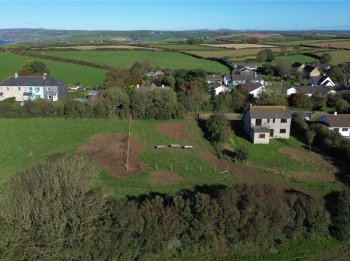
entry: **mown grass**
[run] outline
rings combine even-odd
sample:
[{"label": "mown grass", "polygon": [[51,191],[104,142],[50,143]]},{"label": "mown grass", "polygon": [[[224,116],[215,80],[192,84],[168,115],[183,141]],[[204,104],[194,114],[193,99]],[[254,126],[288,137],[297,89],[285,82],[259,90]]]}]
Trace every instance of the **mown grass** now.
[{"label": "mown grass", "polygon": [[46,64],[50,71],[50,75],[58,79],[63,81],[67,84],[71,84],[80,83],[88,87],[98,86],[98,85],[102,84],[105,77],[105,72],[104,70],[78,65],[60,62],[44,59],[35,58],[17,55],[5,52],[0,52],[0,81],[4,80],[13,75],[20,70],[24,63],[28,60],[39,60]]},{"label": "mown grass", "polygon": [[313,61],[315,61],[317,60],[313,58],[308,56],[300,55],[288,55],[284,56],[280,56],[276,57],[276,60],[285,60],[287,63],[292,64],[296,62],[305,63],[309,63]]},{"label": "mown grass", "polygon": [[129,68],[137,61],[148,60],[151,66],[173,69],[193,69],[200,68],[210,72],[217,72],[224,73],[228,72],[228,68],[218,62],[195,58],[184,54],[174,52],[158,51],[125,50],[101,51],[58,51],[47,50],[43,51],[35,51],[38,53],[42,53],[53,56],[77,60],[87,61],[89,62],[116,67],[122,67]]}]

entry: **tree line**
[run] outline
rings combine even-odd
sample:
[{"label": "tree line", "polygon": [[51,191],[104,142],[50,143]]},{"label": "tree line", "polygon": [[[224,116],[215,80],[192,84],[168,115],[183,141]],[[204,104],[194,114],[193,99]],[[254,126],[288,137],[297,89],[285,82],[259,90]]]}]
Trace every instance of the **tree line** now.
[{"label": "tree line", "polygon": [[341,239],[350,239],[350,217],[349,213],[350,197],[349,190],[327,196],[338,199],[329,209],[323,201],[294,190],[285,190],[269,185],[238,185],[231,187],[217,185],[197,187],[191,190],[184,190],[171,194],[153,193],[135,197],[114,198],[95,182],[99,172],[91,162],[82,156],[62,154],[56,154],[9,179],[2,188],[0,202],[0,256],[15,260],[121,260],[150,259],[161,256],[167,259],[179,257],[185,253],[206,253],[210,251],[230,251],[240,242],[273,247],[293,239],[326,238],[331,235]]}]

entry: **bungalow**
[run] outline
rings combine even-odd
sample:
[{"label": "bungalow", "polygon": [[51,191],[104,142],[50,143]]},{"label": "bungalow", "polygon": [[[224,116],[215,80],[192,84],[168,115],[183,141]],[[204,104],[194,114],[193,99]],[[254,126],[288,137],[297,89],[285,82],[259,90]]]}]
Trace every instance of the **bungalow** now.
[{"label": "bungalow", "polygon": [[338,115],[336,111],[334,114],[330,114],[322,116],[319,120],[319,122],[324,124],[329,127],[329,129],[342,135],[343,137],[350,138],[350,114],[340,114]]},{"label": "bungalow", "polygon": [[245,84],[241,84],[240,87],[255,98],[258,98],[261,92],[263,92],[265,88],[265,86],[259,83],[243,83]]},{"label": "bungalow", "polygon": [[219,82],[215,82],[209,85],[209,91],[212,96],[216,96],[220,94],[221,93],[229,92],[232,90],[226,86],[223,85]]},{"label": "bungalow", "polygon": [[262,76],[263,75],[244,75],[234,74],[229,76],[227,74],[224,78],[224,84],[228,86],[237,86],[238,84],[251,83],[259,83],[263,85],[264,85],[265,82]]},{"label": "bungalow", "polygon": [[306,65],[303,70],[304,70],[304,74],[306,78],[308,78],[316,76],[320,76],[320,71],[315,67],[310,65]]},{"label": "bungalow", "polygon": [[56,101],[64,96],[64,83],[53,78],[46,75],[46,73],[41,76],[20,76],[16,73],[14,77],[11,77],[4,81],[0,83],[0,101],[5,99],[14,97],[16,102],[22,102],[30,100],[41,99],[45,99],[51,101]]},{"label": "bungalow", "polygon": [[220,75],[211,74],[207,75],[207,83],[210,84],[215,83],[213,82],[218,82],[222,83],[222,76]]},{"label": "bungalow", "polygon": [[335,94],[336,92],[332,87],[320,86],[283,86],[282,88],[285,92],[287,97],[293,94],[302,92],[306,94],[307,96],[312,97],[310,96],[324,97],[328,95],[329,94]]},{"label": "bungalow", "polygon": [[155,85],[154,83],[149,84],[151,85],[146,85],[142,86],[138,85],[136,87],[136,91],[152,91],[158,89],[165,89],[170,90],[171,88],[172,87],[161,85],[160,87]]},{"label": "bungalow", "polygon": [[288,139],[290,135],[290,129],[292,116],[290,111],[284,106],[255,106],[250,108],[244,113],[243,118],[243,127],[245,131],[248,135],[254,144],[268,144],[270,139],[275,138]]},{"label": "bungalow", "polygon": [[322,86],[335,87],[335,85],[333,81],[332,81],[330,77],[326,76],[311,76],[309,80],[310,85],[318,85]]}]

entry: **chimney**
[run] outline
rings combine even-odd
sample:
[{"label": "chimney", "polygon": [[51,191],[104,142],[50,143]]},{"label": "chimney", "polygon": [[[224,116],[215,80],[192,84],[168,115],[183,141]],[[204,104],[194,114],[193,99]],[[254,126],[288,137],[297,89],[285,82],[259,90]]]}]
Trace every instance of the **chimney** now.
[{"label": "chimney", "polygon": [[15,78],[18,78],[18,73],[16,71],[15,76]]},{"label": "chimney", "polygon": [[45,80],[47,76],[47,73],[44,73],[43,76],[44,81]]},{"label": "chimney", "polygon": [[337,114],[336,110],[334,113],[335,117]]}]

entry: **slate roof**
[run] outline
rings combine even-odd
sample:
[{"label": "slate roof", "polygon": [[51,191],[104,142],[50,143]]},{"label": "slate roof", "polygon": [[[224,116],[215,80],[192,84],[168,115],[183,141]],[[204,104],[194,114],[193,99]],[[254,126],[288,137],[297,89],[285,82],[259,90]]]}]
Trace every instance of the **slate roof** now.
[{"label": "slate roof", "polygon": [[350,114],[340,114],[336,115],[331,114],[323,116],[327,119],[330,127],[350,127]]},{"label": "slate roof", "polygon": [[217,75],[209,74],[211,75],[207,75],[207,81],[222,81],[222,76],[221,75]]},{"label": "slate roof", "polygon": [[316,67],[309,65],[307,65],[304,67],[304,71],[309,73],[313,71],[315,68],[316,70]]},{"label": "slate roof", "polygon": [[262,75],[255,75],[257,76],[251,75],[247,75],[235,74],[233,75],[232,76],[232,80],[235,81],[261,81],[262,79]]},{"label": "slate roof", "polygon": [[249,93],[261,87],[263,87],[263,85],[259,83],[243,83],[245,84],[241,84],[242,88],[248,92]]},{"label": "slate roof", "polygon": [[332,87],[324,86],[315,85],[317,86],[291,86],[283,85],[281,89],[285,91],[283,92],[288,92],[286,91],[294,87],[296,90],[296,92],[303,92],[306,94],[322,97],[327,95],[330,92],[336,90]]},{"label": "slate roof", "polygon": [[298,68],[302,66],[303,64],[298,62],[296,62],[293,64],[292,65],[293,68]]},{"label": "slate roof", "polygon": [[284,106],[254,106],[249,109],[250,117],[253,119],[283,119],[281,118],[287,119],[291,119],[292,115],[290,111]]},{"label": "slate roof", "polygon": [[17,78],[13,76],[4,81],[0,83],[0,86],[64,86],[63,82],[57,80],[49,76],[44,77],[42,76],[18,76]]}]

